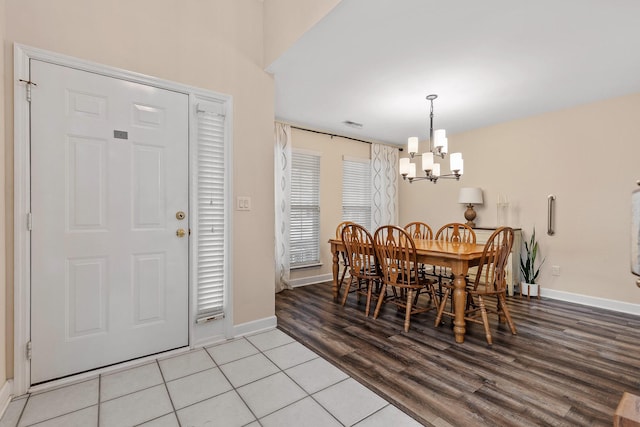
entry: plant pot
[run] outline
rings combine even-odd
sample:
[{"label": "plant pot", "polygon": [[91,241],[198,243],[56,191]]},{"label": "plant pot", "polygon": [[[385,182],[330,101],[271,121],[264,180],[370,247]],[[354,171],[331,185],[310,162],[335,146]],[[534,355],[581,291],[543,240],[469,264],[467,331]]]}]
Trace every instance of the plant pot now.
[{"label": "plant pot", "polygon": [[531,296],[539,296],[539,284],[532,284],[524,282],[521,282],[521,295]]}]

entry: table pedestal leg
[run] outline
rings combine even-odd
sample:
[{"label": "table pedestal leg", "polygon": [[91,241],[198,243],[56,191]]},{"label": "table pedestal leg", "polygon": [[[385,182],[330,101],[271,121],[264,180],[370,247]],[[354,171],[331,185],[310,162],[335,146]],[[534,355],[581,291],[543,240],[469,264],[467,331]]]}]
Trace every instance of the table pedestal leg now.
[{"label": "table pedestal leg", "polygon": [[338,280],[339,268],[339,251],[335,250],[331,252],[333,252],[333,283],[332,287],[333,295],[334,302],[339,302],[339,296]]},{"label": "table pedestal leg", "polygon": [[466,323],[464,318],[464,314],[466,306],[466,288],[465,273],[456,272],[454,271],[455,276],[454,283],[453,299],[454,307],[454,327],[455,341],[458,343],[463,343],[466,330]]}]

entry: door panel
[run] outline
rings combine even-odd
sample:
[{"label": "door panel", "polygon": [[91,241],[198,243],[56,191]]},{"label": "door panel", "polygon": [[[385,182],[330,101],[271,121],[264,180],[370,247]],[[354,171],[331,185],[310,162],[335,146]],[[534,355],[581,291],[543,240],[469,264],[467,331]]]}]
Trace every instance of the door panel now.
[{"label": "door panel", "polygon": [[176,228],[188,229],[187,219],[177,220],[175,213],[188,210],[188,96],[178,93],[31,59],[31,78],[39,84],[32,93],[31,112],[31,201],[33,224],[31,239],[32,254],[31,295],[32,384],[187,345],[188,341],[188,236],[177,237]]}]

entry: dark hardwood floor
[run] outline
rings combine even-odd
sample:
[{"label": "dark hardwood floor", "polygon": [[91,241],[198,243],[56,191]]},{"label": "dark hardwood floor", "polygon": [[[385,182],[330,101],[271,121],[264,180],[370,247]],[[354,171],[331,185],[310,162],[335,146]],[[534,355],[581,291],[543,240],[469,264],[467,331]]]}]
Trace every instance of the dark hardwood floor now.
[{"label": "dark hardwood floor", "polygon": [[624,390],[640,396],[640,317],[548,299],[532,300],[508,297],[508,304],[519,333],[513,336],[505,324],[499,324],[495,315],[490,318],[494,345],[490,348],[486,343],[482,325],[468,324],[465,343],[455,344],[449,320],[437,329],[433,326],[435,311],[413,317],[409,333],[403,332],[403,315],[398,315],[393,307],[387,306],[378,319],[364,318],[364,298],[359,306],[351,294],[345,307],[333,302],[330,282],[287,290],[276,295],[276,312],[279,328],[322,356],[427,426],[526,426],[611,426],[614,412]]}]

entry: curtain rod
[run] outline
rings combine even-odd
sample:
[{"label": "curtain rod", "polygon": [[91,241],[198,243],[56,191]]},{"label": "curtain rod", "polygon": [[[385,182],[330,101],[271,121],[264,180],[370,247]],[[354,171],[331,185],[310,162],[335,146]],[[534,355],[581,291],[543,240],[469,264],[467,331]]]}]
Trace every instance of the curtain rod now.
[{"label": "curtain rod", "polygon": [[[340,135],[330,133],[322,131],[313,130],[311,129],[303,128],[296,126],[290,125],[291,129],[295,129],[325,135],[332,137],[338,137],[346,139],[352,140],[369,144],[373,144],[372,142],[359,139]],[[391,146],[400,150],[398,151],[403,151],[402,147]],[[386,145],[388,144],[383,144]]]}]

